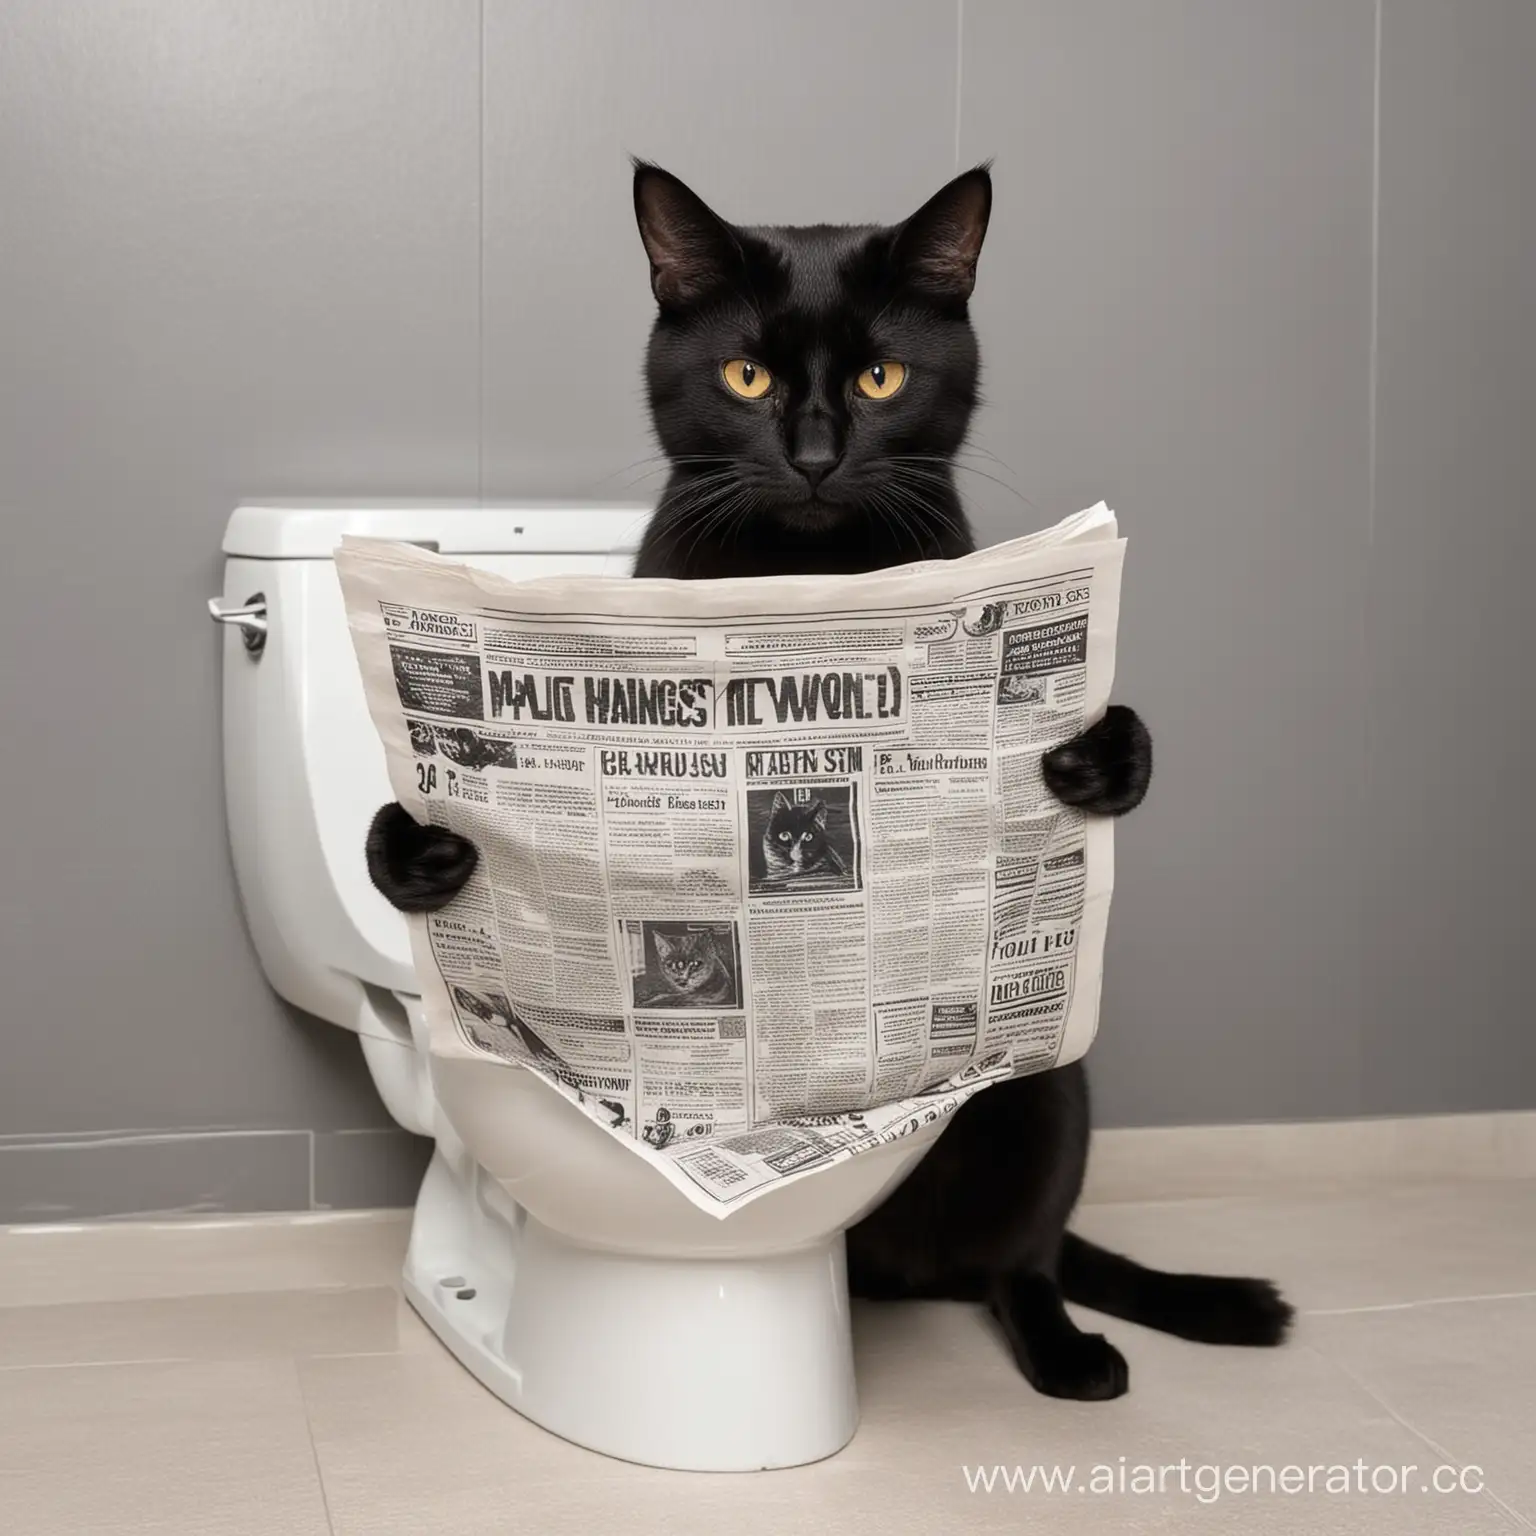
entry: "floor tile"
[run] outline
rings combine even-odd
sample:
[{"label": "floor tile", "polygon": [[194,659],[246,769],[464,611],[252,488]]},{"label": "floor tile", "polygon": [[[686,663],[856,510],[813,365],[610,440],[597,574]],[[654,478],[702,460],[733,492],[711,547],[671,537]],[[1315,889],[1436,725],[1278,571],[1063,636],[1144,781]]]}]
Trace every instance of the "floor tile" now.
[{"label": "floor tile", "polygon": [[316,1215],[59,1226],[29,1226],[0,1229],[0,1307],[338,1286],[384,1286],[398,1281],[409,1234],[410,1211],[394,1210]]},{"label": "floor tile", "polygon": [[[884,1531],[1012,1530],[1037,1517],[1056,1531],[1231,1529],[1238,1509],[1245,1531],[1503,1533],[1517,1527],[1491,1500],[1363,1493],[1202,1497],[1201,1467],[1425,1464],[1427,1447],[1303,1336],[1289,1349],[1261,1352],[1209,1349],[1115,1323],[1108,1329],[1132,1359],[1133,1393],[1112,1404],[1069,1404],[1041,1399],[1017,1377],[991,1327],[975,1308],[926,1305],[860,1308],[856,1324],[864,1422],[844,1453],[816,1466],[744,1477],[666,1473],[610,1461],[552,1437],[500,1405],[446,1357],[428,1354],[306,1361],[299,1369],[336,1536],[415,1536],[435,1530],[470,1536],[506,1531],[514,1518],[541,1533],[586,1532],[622,1519],[627,1529],[673,1536],[834,1531],[871,1519]],[[1086,1483],[1093,1467],[1172,1466],[1187,1457],[1188,1493],[1166,1472],[1163,1494],[973,1494],[965,1470],[1029,1463],[1074,1469]]]},{"label": "floor tile", "polygon": [[25,1536],[327,1536],[329,1527],[292,1363],[285,1362],[130,1365],[0,1372],[0,1507],[5,1531]]},{"label": "floor tile", "polygon": [[[858,1336],[866,1425],[840,1461],[860,1469],[895,1509],[918,1508],[969,1529],[976,1505],[1009,1507],[1017,1529],[1030,1516],[1058,1531],[1226,1529],[1277,1531],[1510,1530],[1508,1516],[1489,1500],[1466,1496],[1432,1500],[1420,1495],[1247,1493],[1212,1486],[1221,1469],[1260,1469],[1331,1467],[1363,1461],[1368,1468],[1426,1463],[1426,1447],[1313,1345],[1312,1319],[1303,1319],[1292,1342],[1278,1350],[1249,1351],[1196,1345],[1077,1310],[1082,1327],[1107,1333],[1130,1363],[1131,1391],[1121,1400],[1100,1404],[1059,1403],[1036,1396],[1016,1377],[991,1324],[974,1309],[928,1305],[861,1309]],[[1054,1494],[969,1493],[963,1469],[1023,1466],[1075,1470],[1078,1484],[1099,1474],[1134,1484],[1135,1468],[1173,1468],[1188,1461],[1183,1490],[1176,1470],[1163,1473],[1163,1491]]]},{"label": "floor tile", "polygon": [[480,1531],[506,1531],[512,1510],[529,1513],[533,1488],[564,1479],[581,1484],[609,1464],[540,1430],[488,1394],[442,1348],[420,1354],[305,1360],[298,1370],[335,1531],[373,1536],[423,1532],[426,1511],[441,1529],[468,1536]]},{"label": "floor tile", "polygon": [[1404,1420],[1456,1460],[1480,1466],[1489,1489],[1536,1526],[1536,1297],[1522,1299],[1457,1303],[1309,1319],[1320,1345]]},{"label": "floor tile", "polygon": [[[26,1533],[270,1533],[402,1536],[583,1533],[620,1524],[640,1536],[844,1532],[870,1523],[893,1535],[942,1531],[1227,1532],[1480,1536],[1536,1526],[1536,1487],[1525,1452],[1536,1402],[1536,1297],[1436,1303],[1433,1297],[1536,1290],[1530,1251],[1534,1187],[1507,1181],[1087,1208],[1079,1225],[1097,1238],[1161,1265],[1273,1273],[1308,1308],[1285,1349],[1258,1352],[1197,1346],[1080,1312],[1082,1325],[1108,1333],[1131,1362],[1131,1394],[1107,1405],[1047,1401],[1025,1385],[981,1309],[953,1304],[856,1305],[854,1330],[864,1421],[848,1449],[816,1466],[750,1476],[698,1476],[625,1466],[543,1432],[480,1388],[407,1309],[394,1285],[407,1232],[403,1215],[0,1234],[0,1526]],[[1345,1467],[1357,1483],[1357,1463],[1405,1485],[1402,1492],[1251,1493],[1211,1483],[1221,1472]],[[1423,1480],[1441,1460],[1482,1468],[1489,1493],[1423,1493]],[[1037,1470],[1034,1490],[1009,1489],[994,1469]],[[675,1383],[657,1383],[657,1411],[681,1411]],[[1045,1492],[1044,1468],[1091,1491]]]},{"label": "floor tile", "polygon": [[436,1344],[396,1290],[379,1288],[263,1292],[26,1307],[0,1308],[0,1369],[53,1365],[162,1360],[292,1359],[309,1355],[390,1352]]},{"label": "floor tile", "polygon": [[1086,1206],[1075,1216],[1074,1227],[1084,1235],[1157,1267],[1264,1275],[1275,1280],[1298,1308],[1322,1310],[1375,1306],[1453,1297],[1536,1292],[1536,1180],[1513,1179],[1386,1187],[1345,1193]]}]

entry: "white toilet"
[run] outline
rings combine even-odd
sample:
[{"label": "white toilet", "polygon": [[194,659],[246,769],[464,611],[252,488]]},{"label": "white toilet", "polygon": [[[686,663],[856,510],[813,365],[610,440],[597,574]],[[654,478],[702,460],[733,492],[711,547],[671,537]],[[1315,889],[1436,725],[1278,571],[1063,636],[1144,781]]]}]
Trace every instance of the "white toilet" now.
[{"label": "white toilet", "polygon": [[296,1005],[357,1033],[378,1091],[398,1123],[437,1144],[417,1202],[404,1274],[405,1295],[441,1340],[492,1393],[553,1433],[611,1456],[662,1467],[715,1471],[786,1467],[830,1456],[851,1439],[857,1419],[842,1233],[911,1169],[938,1133],[931,1129],[771,1192],[722,1220],[697,1209],[655,1170],[532,1074],[507,1064],[430,1058],[404,919],[370,886],[361,852],[369,818],[392,794],[363,695],[331,553],[348,533],[413,541],[511,577],[629,570],[648,510],[642,506],[540,505],[494,507],[240,507],[227,524],[224,597],[209,608],[226,626],[223,663],[226,802],[234,864],[251,934],[272,986]]}]

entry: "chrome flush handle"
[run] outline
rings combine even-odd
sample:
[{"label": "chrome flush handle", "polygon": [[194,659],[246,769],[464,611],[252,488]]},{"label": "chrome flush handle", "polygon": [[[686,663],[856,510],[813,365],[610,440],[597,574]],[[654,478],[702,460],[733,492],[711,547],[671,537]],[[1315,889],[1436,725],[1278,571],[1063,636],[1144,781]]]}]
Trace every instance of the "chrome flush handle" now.
[{"label": "chrome flush handle", "polygon": [[226,606],[220,598],[208,600],[208,612],[215,623],[238,626],[246,650],[256,657],[263,652],[268,633],[267,606],[264,594],[257,592],[246,599],[242,605]]}]

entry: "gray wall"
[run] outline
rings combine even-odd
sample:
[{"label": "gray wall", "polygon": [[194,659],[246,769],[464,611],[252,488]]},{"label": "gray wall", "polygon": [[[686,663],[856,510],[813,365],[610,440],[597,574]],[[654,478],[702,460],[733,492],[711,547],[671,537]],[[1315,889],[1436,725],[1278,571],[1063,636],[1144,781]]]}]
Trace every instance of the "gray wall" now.
[{"label": "gray wall", "polygon": [[158,0],[151,5],[11,0],[0,11],[0,750],[8,809],[0,954],[0,1212],[30,1219],[160,1209],[355,1205],[407,1198],[420,1149],[385,1122],[351,1036],[292,1015],[267,990],[245,937],[228,864],[220,793],[217,644],[200,608],[218,585],[218,536],[230,506],[253,494],[627,495],[648,451],[636,368],[649,308],[622,155],[659,157],[735,216],[766,221],[901,216],[959,166],[995,154],[999,199],[975,305],[989,364],[978,468],[970,489],[982,533],[1000,538],[1107,496],[1131,538],[1119,695],[1142,706],[1159,738],[1159,781],[1123,831],[1105,1020],[1094,1060],[1102,1122],[1125,1124],[1504,1108],[1536,1104],[1536,1048],[1517,954],[1531,922],[1529,823],[1507,819],[1536,760],[1525,613],[1514,586],[1536,558],[1536,199],[1527,161],[1536,135],[1536,5],[1523,1],[1359,0],[749,0]]}]

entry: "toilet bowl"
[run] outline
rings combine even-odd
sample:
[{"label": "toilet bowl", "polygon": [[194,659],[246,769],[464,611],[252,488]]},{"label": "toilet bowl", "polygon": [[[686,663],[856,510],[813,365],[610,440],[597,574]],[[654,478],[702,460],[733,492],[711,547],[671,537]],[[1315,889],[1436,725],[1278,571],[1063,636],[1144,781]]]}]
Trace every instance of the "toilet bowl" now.
[{"label": "toilet bowl", "polygon": [[234,865],[250,932],[271,985],[297,1006],[357,1033],[371,1074],[392,1117],[436,1145],[415,1209],[403,1280],[405,1295],[440,1340],[494,1395],[557,1435],[624,1460],[686,1470],[746,1470],[803,1464],[837,1452],[853,1435],[857,1416],[842,1233],[909,1172],[938,1134],[938,1125],[771,1191],[722,1220],[697,1208],[662,1175],[533,1074],[505,1063],[432,1057],[404,920],[371,886],[361,857],[365,830],[376,807],[394,797],[364,699],[332,555],[346,534],[410,540],[513,578],[630,570],[646,507],[542,506],[239,507],[227,524],[224,596],[209,607],[226,626],[223,661],[226,803]]}]

